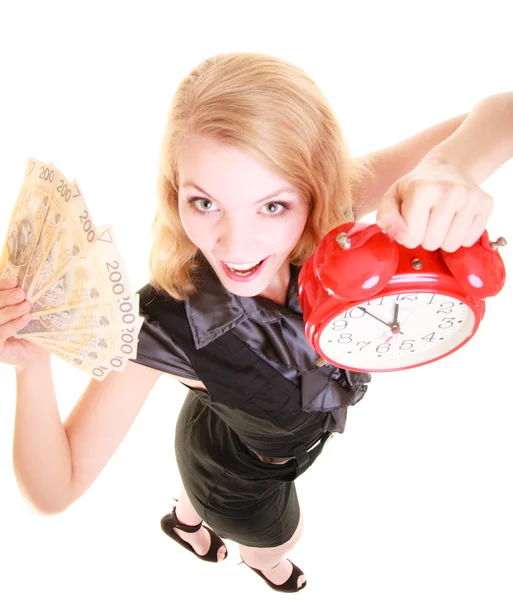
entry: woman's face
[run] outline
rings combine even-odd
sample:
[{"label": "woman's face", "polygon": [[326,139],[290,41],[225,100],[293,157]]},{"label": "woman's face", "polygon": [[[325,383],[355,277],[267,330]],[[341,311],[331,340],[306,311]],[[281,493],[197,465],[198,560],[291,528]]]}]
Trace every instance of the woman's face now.
[{"label": "woman's face", "polygon": [[235,295],[246,296],[264,295],[269,297],[281,295],[288,285],[289,277],[288,257],[300,238],[308,216],[308,207],[297,191],[286,181],[264,167],[247,153],[229,145],[207,139],[187,140],[182,146],[179,159],[179,214],[185,231],[190,239],[202,252],[225,287]]}]

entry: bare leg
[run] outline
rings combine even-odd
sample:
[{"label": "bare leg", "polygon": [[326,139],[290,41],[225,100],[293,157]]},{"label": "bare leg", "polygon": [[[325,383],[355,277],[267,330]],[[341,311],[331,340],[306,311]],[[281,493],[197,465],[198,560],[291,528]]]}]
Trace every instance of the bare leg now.
[{"label": "bare leg", "polygon": [[[281,546],[270,548],[261,548],[239,545],[239,551],[245,563],[252,567],[260,570],[266,578],[276,585],[280,585],[286,581],[290,576],[292,572],[292,566],[290,561],[286,560],[285,556],[296,544],[300,538],[303,530],[303,521],[301,513],[298,527],[290,540]],[[306,580],[302,574],[298,579],[297,586],[301,587]]]},{"label": "bare leg", "polygon": [[[193,526],[199,524],[202,520],[193,507],[184,488],[182,485],[176,509],[176,515],[179,521],[184,524]],[[185,541],[192,545],[196,553],[201,556],[205,555],[208,551],[210,547],[210,534],[203,526],[197,533],[186,533],[175,528],[174,531]],[[223,560],[226,555],[226,547],[222,545],[217,554],[218,561]]]}]

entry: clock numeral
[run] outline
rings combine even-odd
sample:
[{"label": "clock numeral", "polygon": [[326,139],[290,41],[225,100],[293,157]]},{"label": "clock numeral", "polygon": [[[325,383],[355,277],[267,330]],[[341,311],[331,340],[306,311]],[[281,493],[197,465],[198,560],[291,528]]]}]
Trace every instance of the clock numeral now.
[{"label": "clock numeral", "polygon": [[385,296],[382,296],[378,304],[374,304],[372,303],[377,301],[376,300],[372,300],[365,303],[366,306],[382,306],[385,299]]},{"label": "clock numeral", "polygon": [[416,340],[404,340],[399,347],[399,350],[409,350],[413,348],[414,342]]},{"label": "clock numeral", "polygon": [[450,314],[452,311],[452,307],[454,306],[454,302],[442,302],[440,305],[441,309],[437,310],[436,314],[442,313],[445,314]]},{"label": "clock numeral", "polygon": [[364,316],[365,315],[365,311],[361,308],[357,306],[353,308],[348,311],[344,312],[341,316],[343,319],[350,318],[360,318]]},{"label": "clock numeral", "polygon": [[413,302],[417,301],[417,295],[411,294],[405,294],[403,295],[399,294],[393,299],[396,301],[403,301],[401,300],[413,301]]},{"label": "clock numeral", "polygon": [[366,342],[360,341],[355,345],[359,346],[361,343],[362,345],[359,349],[360,351],[372,342]]},{"label": "clock numeral", "polygon": [[436,294],[432,294],[432,295],[429,302],[426,304],[433,304],[434,299],[436,296]]},{"label": "clock numeral", "polygon": [[[455,317],[444,317],[441,324],[438,325],[438,328],[440,328],[444,329],[452,327],[454,324]],[[445,324],[442,323],[444,323],[445,321]]]},{"label": "clock numeral", "polygon": [[435,335],[435,332],[433,332],[431,333],[426,335],[421,338],[422,339],[427,341],[432,342]]},{"label": "clock numeral", "polygon": [[346,334],[341,334],[337,341],[338,343],[343,344],[351,343],[352,341],[352,334],[350,333],[344,333]]},{"label": "clock numeral", "polygon": [[382,343],[376,347],[376,352],[379,353],[384,353],[389,351],[390,349],[391,344],[389,343]]},{"label": "clock numeral", "polygon": [[347,320],[343,319],[337,319],[333,324],[332,328],[335,332],[336,331],[342,330],[346,328],[348,323]]}]

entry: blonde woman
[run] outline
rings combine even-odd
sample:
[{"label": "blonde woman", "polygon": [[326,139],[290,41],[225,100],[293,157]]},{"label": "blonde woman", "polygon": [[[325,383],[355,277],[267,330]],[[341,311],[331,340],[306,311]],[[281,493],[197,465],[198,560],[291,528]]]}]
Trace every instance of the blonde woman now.
[{"label": "blonde woman", "polygon": [[145,323],[141,332],[138,356],[123,373],[113,372],[102,383],[92,380],[63,424],[59,418],[48,353],[26,341],[10,337],[29,321],[29,308],[16,282],[0,281],[0,361],[16,366],[17,404],[14,438],[14,467],[20,489],[42,514],[63,512],[89,488],[125,436],[156,381],[166,372],[189,388],[176,428],[176,456],[183,484],[176,506],[162,518],[161,527],[171,538],[203,560],[215,562],[226,559],[225,538],[238,543],[241,559],[276,591],[295,592],[307,585],[303,572],[285,557],[301,537],[302,521],[294,480],[317,460],[328,437],[344,431],[347,409],[364,395],[369,377],[328,366],[316,367],[316,354],[306,343],[297,291],[298,270],[328,230],[345,221],[357,219],[377,209],[378,223],[407,247],[443,248],[450,251],[476,241],[484,229],[493,201],[478,185],[513,155],[513,93],[485,97],[470,113],[448,120],[393,146],[360,159],[352,159],[332,110],[314,82],[300,68],[283,60],[254,53],[216,55],[196,67],[181,83],[172,102],[162,144],[150,281],[140,292]]}]

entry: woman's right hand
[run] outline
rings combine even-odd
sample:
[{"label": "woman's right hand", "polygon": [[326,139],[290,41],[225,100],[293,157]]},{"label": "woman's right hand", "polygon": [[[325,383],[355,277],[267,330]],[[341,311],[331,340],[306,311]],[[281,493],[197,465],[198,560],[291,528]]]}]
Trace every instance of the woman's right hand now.
[{"label": "woman's right hand", "polygon": [[48,351],[25,339],[16,339],[12,337],[15,333],[27,325],[31,318],[30,311],[31,307],[29,302],[25,300],[25,293],[23,289],[17,286],[18,282],[0,278],[0,362],[15,366],[22,369],[39,357],[49,355]]}]

